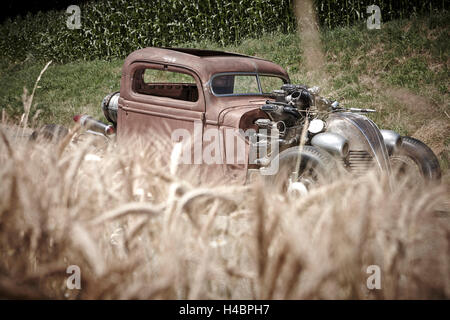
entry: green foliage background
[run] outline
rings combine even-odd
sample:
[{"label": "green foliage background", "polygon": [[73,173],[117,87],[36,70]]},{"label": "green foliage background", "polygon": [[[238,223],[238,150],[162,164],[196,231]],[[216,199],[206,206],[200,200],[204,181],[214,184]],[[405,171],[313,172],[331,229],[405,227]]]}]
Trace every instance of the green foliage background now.
[{"label": "green foliage background", "polygon": [[321,25],[330,28],[341,26],[349,26],[353,24],[357,21],[365,20],[372,14],[366,12],[368,6],[373,5],[379,6],[381,11],[381,18],[382,22],[390,21],[396,19],[401,19],[408,18],[419,15],[427,14],[448,9],[448,3],[443,0],[314,0],[318,14],[319,20]]},{"label": "green foliage background", "polygon": [[124,57],[135,49],[150,46],[170,46],[183,42],[209,40],[223,44],[232,43],[244,37],[277,31],[282,32],[294,32],[295,19],[291,10],[290,0],[243,0],[239,1],[219,0],[202,0],[198,2],[190,0],[171,0],[159,1],[137,0],[132,1],[122,0],[102,0],[80,5],[82,29],[72,30],[66,27],[67,14],[63,12],[48,12],[7,21],[0,29],[0,50],[4,55],[16,59],[24,58],[29,53],[60,61],[116,57]]},{"label": "green foliage background", "polygon": [[[122,58],[136,49],[149,46],[175,46],[180,43],[195,42],[206,40],[223,45],[236,44],[247,38],[257,38],[264,34],[279,33],[291,33],[295,31],[296,26],[292,0],[196,0],[97,0],[80,5],[82,29],[72,30],[65,26],[68,15],[65,11],[48,11],[7,20],[0,27],[0,56],[15,61],[21,61],[31,54],[36,58],[51,59],[61,62],[99,59]],[[315,0],[321,26],[332,27],[340,25],[348,25],[367,18],[366,7],[372,4],[380,5],[383,21],[446,9],[444,0],[415,1],[401,0],[342,0]]]}]

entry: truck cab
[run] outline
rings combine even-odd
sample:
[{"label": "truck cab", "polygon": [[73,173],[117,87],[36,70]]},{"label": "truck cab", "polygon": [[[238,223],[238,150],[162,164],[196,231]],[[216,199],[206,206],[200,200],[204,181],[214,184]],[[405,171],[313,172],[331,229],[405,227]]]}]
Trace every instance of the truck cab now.
[{"label": "truck cab", "polygon": [[[238,153],[234,145],[228,151],[225,131],[235,130],[237,139],[245,139],[238,132],[253,127],[255,119],[268,117],[260,108],[272,95],[273,90],[278,89],[285,83],[289,83],[289,77],[286,71],[275,63],[263,59],[232,53],[207,50],[172,48],[155,48],[151,47],[135,51],[126,58],[122,71],[121,86],[117,106],[117,137],[119,141],[123,138],[135,134],[156,134],[173,138],[173,131],[187,130],[196,142],[191,148],[201,148],[202,158],[196,157],[196,149],[191,154],[191,164],[207,164],[220,167],[225,176],[245,181],[248,164],[248,142],[243,157],[236,159]],[[220,138],[219,149],[215,148],[212,163],[203,157],[205,149],[213,143],[217,143]],[[211,137],[210,132],[217,131],[217,137]],[[232,152],[235,160],[229,159]]]}]

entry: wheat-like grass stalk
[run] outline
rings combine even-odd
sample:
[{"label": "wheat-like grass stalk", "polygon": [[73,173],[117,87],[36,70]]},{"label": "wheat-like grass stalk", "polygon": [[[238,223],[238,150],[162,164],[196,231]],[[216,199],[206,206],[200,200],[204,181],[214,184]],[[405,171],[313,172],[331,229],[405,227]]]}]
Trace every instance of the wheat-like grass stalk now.
[{"label": "wheat-like grass stalk", "polygon": [[[92,299],[231,298],[246,299],[357,299],[446,298],[450,297],[448,236],[450,230],[446,206],[448,186],[411,185],[400,181],[390,190],[388,179],[374,172],[357,178],[344,174],[301,197],[290,195],[261,181],[245,186],[200,182],[194,178],[199,172],[186,170],[170,170],[170,150],[165,142],[156,141],[150,146],[128,144],[119,146],[113,143],[101,151],[92,147],[92,141],[78,142],[74,139],[60,143],[30,143],[12,139],[0,130],[0,297]],[[66,276],[64,268],[72,264],[80,266],[82,273],[82,289],[78,291],[68,290],[65,286]],[[382,291],[371,291],[366,288],[366,267],[373,264],[379,265],[382,271]],[[136,185],[143,190],[143,194],[134,194]]]},{"label": "wheat-like grass stalk", "polygon": [[31,95],[28,96],[26,88],[24,88],[24,92],[22,97],[24,109],[24,114],[22,123],[23,125],[22,135],[24,135],[28,124],[28,120],[31,109],[34,96],[40,80],[42,76],[45,72],[52,62],[53,61],[49,61],[44,67],[41,71],[35,82]]}]

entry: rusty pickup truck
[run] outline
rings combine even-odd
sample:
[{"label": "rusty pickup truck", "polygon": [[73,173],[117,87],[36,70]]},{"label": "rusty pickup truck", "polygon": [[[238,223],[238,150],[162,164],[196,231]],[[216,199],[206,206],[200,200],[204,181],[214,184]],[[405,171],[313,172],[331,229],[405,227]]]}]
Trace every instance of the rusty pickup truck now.
[{"label": "rusty pickup truck", "polygon": [[280,176],[281,168],[286,168],[288,185],[301,191],[307,190],[317,179],[319,175],[339,168],[354,174],[362,174],[372,168],[391,174],[394,168],[412,170],[427,180],[439,181],[441,173],[439,163],[432,150],[419,140],[401,135],[391,130],[380,130],[367,114],[376,111],[370,109],[342,108],[338,102],[321,97],[319,87],[291,84],[288,73],[279,65],[263,59],[235,53],[185,48],[151,48],[139,49],[128,56],[123,65],[120,90],[106,96],[102,103],[103,112],[110,124],[102,123],[87,116],[76,116],[75,120],[80,122],[91,131],[107,136],[114,132],[119,143],[123,138],[135,135],[155,134],[166,135],[179,142],[191,134],[190,147],[185,150],[194,151],[183,158],[189,164],[211,164],[224,175],[244,183],[254,174],[270,176]]}]

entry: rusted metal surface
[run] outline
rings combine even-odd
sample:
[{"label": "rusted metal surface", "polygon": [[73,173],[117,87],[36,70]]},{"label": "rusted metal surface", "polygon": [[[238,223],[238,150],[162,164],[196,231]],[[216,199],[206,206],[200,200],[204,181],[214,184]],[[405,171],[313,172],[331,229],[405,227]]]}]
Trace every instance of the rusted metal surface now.
[{"label": "rusted metal surface", "polygon": [[[289,83],[289,76],[283,68],[272,62],[259,58],[230,53],[204,50],[188,49],[145,48],[131,53],[123,64],[117,120],[117,132],[119,141],[130,134],[144,134],[149,131],[168,136],[175,129],[185,129],[194,134],[194,126],[197,125],[196,134],[202,135],[206,128],[216,128],[222,131],[224,127],[246,129],[252,127],[255,117],[268,117],[260,108],[270,96],[254,95],[217,97],[211,91],[210,80],[214,74],[227,72],[251,73],[275,76]],[[137,93],[132,84],[136,81],[136,73],[143,68],[147,68],[177,72],[189,75],[194,79],[198,90],[198,97],[196,101],[179,100]],[[247,162],[241,165],[221,165],[224,176],[230,177],[230,170],[234,179],[245,181],[247,166]],[[220,157],[225,157],[225,149]],[[248,158],[248,145],[245,152]],[[199,133],[198,122],[201,126]]]},{"label": "rusted metal surface", "polygon": [[[163,119],[170,124],[174,122],[179,126],[190,128],[193,121],[202,121],[211,125],[223,125],[237,127],[241,116],[250,110],[257,109],[265,102],[265,98],[259,95],[249,96],[216,97],[211,93],[210,80],[215,73],[232,72],[246,72],[277,76],[289,83],[289,77],[286,71],[278,65],[272,62],[257,58],[223,52],[209,51],[190,49],[179,49],[145,48],[134,52],[127,57],[124,63],[121,82],[121,87],[119,103],[119,128],[124,120],[131,125],[131,121],[136,123],[133,127],[141,128],[154,125],[156,121]],[[196,102],[177,100],[134,93],[132,86],[133,78],[135,71],[143,67],[185,73],[193,77],[199,90],[199,96]],[[139,113],[147,116],[135,117],[129,117],[129,113]],[[234,109],[231,113],[225,110]],[[161,107],[166,107],[162,113]]]}]

